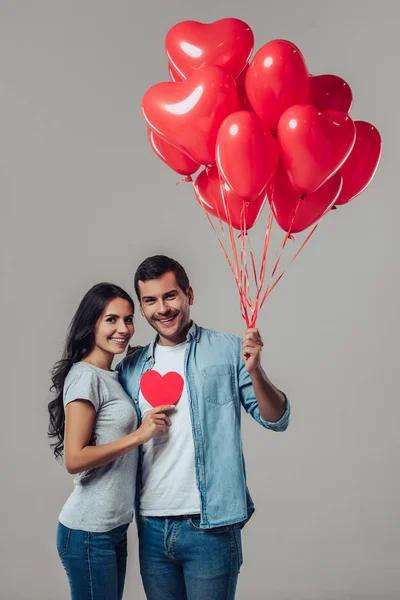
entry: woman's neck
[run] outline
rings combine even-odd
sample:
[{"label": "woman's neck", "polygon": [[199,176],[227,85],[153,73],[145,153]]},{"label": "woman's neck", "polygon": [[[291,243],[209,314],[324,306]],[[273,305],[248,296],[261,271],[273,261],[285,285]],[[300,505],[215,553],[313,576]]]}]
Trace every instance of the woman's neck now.
[{"label": "woman's neck", "polygon": [[114,357],[115,356],[98,348],[94,348],[81,362],[86,362],[92,365],[105,370],[111,370],[111,365]]}]

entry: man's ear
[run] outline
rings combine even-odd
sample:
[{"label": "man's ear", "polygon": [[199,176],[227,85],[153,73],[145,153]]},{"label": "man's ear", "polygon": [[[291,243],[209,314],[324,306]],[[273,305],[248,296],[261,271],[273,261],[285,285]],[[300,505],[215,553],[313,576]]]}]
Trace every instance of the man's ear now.
[{"label": "man's ear", "polygon": [[189,300],[189,305],[193,305],[194,303],[194,292],[192,287],[190,285],[187,291],[187,293]]},{"label": "man's ear", "polygon": [[142,304],[141,301],[139,306],[141,314],[143,317],[145,316],[142,308]]}]

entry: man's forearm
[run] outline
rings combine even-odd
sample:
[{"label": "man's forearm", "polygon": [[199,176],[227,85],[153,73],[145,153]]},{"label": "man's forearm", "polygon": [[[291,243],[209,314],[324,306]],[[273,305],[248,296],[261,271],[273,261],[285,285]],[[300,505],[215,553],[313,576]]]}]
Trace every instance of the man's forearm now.
[{"label": "man's forearm", "polygon": [[279,420],[284,414],[286,406],[286,400],[284,394],[275,387],[270,381],[262,368],[261,367],[251,372],[250,375],[261,417],[266,421],[275,422]]}]

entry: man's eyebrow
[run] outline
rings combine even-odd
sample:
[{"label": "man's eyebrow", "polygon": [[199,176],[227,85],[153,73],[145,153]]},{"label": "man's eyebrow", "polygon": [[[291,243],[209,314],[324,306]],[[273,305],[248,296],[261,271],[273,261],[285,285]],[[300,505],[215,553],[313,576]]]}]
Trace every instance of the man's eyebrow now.
[{"label": "man's eyebrow", "polygon": [[[166,292],[162,295],[164,297],[172,293],[175,293],[179,291],[175,288],[172,289]],[[141,300],[155,299],[155,297],[153,296],[143,296],[142,295]]]}]

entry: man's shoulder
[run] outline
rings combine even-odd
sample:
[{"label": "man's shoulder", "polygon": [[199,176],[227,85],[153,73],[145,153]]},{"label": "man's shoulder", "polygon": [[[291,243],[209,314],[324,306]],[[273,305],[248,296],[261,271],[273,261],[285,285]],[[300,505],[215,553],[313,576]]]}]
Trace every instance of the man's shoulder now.
[{"label": "man's shoulder", "polygon": [[215,330],[199,326],[200,331],[201,329],[201,333],[202,337],[204,335],[211,338],[225,339],[228,341],[234,341],[236,342],[241,339],[239,336],[225,332],[217,330]]},{"label": "man's shoulder", "polygon": [[228,348],[237,349],[237,347],[241,345],[242,340],[239,336],[220,331],[210,329],[202,327],[200,327],[200,342],[207,343],[207,342],[212,346]]},{"label": "man's shoulder", "polygon": [[148,352],[151,344],[149,344],[145,346],[140,346],[136,348],[128,355],[117,364],[116,369],[119,373],[121,375],[133,369],[144,360],[147,358]]}]

